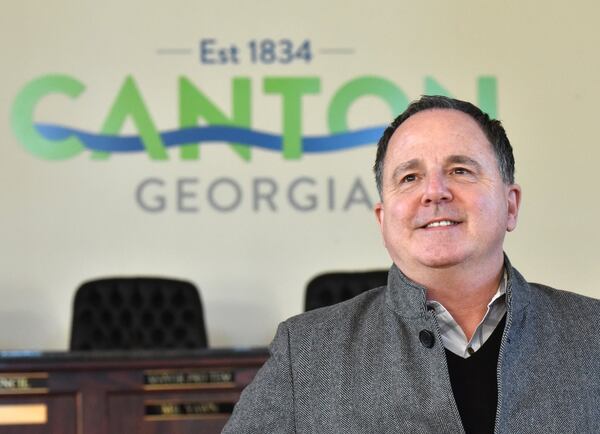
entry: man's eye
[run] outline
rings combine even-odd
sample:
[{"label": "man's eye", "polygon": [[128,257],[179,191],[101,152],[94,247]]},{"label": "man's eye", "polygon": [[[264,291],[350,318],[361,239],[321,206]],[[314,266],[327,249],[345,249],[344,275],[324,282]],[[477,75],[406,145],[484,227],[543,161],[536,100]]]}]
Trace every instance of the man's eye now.
[{"label": "man's eye", "polygon": [[416,180],[416,175],[414,174],[410,174],[403,177],[402,180],[403,183],[412,182]]},{"label": "man's eye", "polygon": [[470,171],[468,169],[460,167],[459,167],[452,169],[452,173],[461,175],[470,173]]}]

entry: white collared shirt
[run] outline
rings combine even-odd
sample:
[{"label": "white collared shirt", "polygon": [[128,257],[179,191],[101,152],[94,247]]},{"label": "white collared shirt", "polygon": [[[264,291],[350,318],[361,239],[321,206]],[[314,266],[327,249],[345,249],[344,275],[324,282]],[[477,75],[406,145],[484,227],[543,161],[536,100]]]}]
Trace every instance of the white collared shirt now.
[{"label": "white collared shirt", "polygon": [[446,310],[442,304],[434,300],[427,300],[427,307],[433,309],[435,312],[440,331],[443,346],[448,350],[457,355],[464,358],[468,358],[480,348],[492,334],[504,316],[507,310],[505,298],[506,288],[506,272],[503,277],[496,293],[488,304],[487,311],[482,320],[478,325],[470,341],[468,341],[462,329],[456,322],[450,313]]}]

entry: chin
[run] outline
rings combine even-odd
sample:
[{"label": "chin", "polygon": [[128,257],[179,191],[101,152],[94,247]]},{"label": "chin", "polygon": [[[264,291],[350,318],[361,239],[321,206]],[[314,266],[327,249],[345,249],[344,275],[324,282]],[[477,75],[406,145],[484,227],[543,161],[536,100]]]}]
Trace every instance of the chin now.
[{"label": "chin", "polygon": [[461,263],[461,261],[443,260],[437,260],[433,261],[425,261],[421,262],[421,264],[430,268],[439,269],[445,269],[450,268],[457,265]]},{"label": "chin", "polygon": [[419,256],[415,258],[417,262],[427,267],[432,268],[438,268],[440,269],[452,267],[458,265],[462,263],[467,259],[467,255],[461,254],[457,252],[426,252],[428,253]]}]

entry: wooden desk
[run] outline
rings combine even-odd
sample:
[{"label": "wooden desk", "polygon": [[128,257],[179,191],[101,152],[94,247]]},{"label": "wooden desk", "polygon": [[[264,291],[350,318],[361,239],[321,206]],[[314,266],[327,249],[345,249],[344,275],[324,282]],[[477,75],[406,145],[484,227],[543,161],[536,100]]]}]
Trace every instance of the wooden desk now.
[{"label": "wooden desk", "polygon": [[0,352],[0,434],[155,434],[220,433],[244,387],[249,384],[269,355],[266,349],[246,350],[216,350],[156,352],[84,352],[62,353]]}]

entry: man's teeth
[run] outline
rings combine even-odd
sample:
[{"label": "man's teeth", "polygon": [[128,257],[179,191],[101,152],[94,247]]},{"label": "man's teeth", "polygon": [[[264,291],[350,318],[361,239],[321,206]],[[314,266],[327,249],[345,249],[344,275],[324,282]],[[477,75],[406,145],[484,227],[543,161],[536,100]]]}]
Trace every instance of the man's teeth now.
[{"label": "man's teeth", "polygon": [[426,228],[435,227],[448,226],[457,224],[456,222],[448,220],[444,220],[442,221],[437,221],[426,225]]}]

